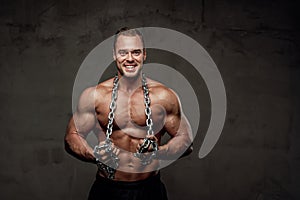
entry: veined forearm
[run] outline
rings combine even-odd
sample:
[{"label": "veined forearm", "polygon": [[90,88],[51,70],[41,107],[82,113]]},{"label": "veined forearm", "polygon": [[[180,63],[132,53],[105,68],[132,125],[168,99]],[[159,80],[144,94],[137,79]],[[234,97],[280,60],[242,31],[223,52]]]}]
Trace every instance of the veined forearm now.
[{"label": "veined forearm", "polygon": [[191,153],[192,152],[191,143],[192,143],[187,135],[178,135],[174,137],[168,142],[168,143],[159,147],[158,156],[159,159],[168,160],[177,159],[177,158],[185,156]]},{"label": "veined forearm", "polygon": [[68,153],[77,158],[81,160],[86,162],[90,162],[94,163],[96,162],[95,158],[93,154],[93,149],[87,144],[86,140],[82,138],[82,137],[75,133],[70,133],[65,136],[65,149]]}]

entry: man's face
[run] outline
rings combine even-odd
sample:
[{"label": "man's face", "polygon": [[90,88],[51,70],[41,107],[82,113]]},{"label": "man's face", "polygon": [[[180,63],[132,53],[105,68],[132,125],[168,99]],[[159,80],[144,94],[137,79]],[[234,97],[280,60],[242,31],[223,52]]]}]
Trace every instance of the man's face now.
[{"label": "man's face", "polygon": [[146,58],[146,54],[143,48],[143,44],[139,36],[128,36],[120,35],[117,39],[115,46],[114,54],[114,58],[116,62],[119,73],[123,76],[128,78],[132,78],[136,77],[141,74],[140,73],[142,68],[143,62]]}]

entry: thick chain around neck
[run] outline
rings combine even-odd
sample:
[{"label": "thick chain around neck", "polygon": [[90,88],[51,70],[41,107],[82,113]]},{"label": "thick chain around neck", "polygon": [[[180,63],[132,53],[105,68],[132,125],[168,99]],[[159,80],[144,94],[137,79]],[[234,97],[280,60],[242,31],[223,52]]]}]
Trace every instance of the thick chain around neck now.
[{"label": "thick chain around neck", "polygon": [[[118,163],[119,159],[113,151],[112,146],[112,142],[110,138],[113,131],[114,113],[116,109],[117,103],[116,103],[118,91],[118,87],[119,79],[117,75],[116,75],[113,82],[112,94],[111,96],[110,111],[108,115],[108,121],[106,133],[106,137],[105,144],[98,146],[97,144],[94,149],[94,154],[96,158],[97,164],[99,169],[107,174],[108,179],[114,179],[116,170],[119,165]],[[133,155],[141,159],[141,164],[145,165],[149,164],[156,155],[156,151],[158,150],[156,141],[150,141],[149,139],[145,138],[140,150]],[[149,95],[149,88],[148,90],[146,79],[144,74],[142,74],[142,85],[144,96],[145,109],[147,130],[147,135],[153,135],[153,122],[151,118],[151,112],[150,103],[151,103]],[[111,167],[101,162],[100,150],[105,150],[110,156],[112,160]],[[142,154],[141,153],[150,146],[151,144],[154,151],[150,155],[150,157],[147,157]]]},{"label": "thick chain around neck", "polygon": [[[147,131],[147,135],[154,135],[153,127],[153,123],[151,115],[152,114],[150,106],[151,101],[149,95],[149,90],[147,84],[146,78],[144,73],[142,73],[142,85],[144,97],[145,110],[146,118]],[[116,103],[118,93],[118,89],[119,79],[117,75],[116,75],[113,82],[113,86],[111,100],[110,107],[110,111],[108,115],[109,122],[108,123],[106,132],[106,136],[107,140],[110,140],[110,136],[112,135],[113,130],[114,113],[116,109],[117,104]]]},{"label": "thick chain around neck", "polygon": [[147,119],[146,118],[147,131],[147,135],[154,135],[153,127],[153,123],[151,115],[152,114],[151,111],[150,105],[151,101],[149,95],[149,90],[147,85],[146,78],[144,73],[142,73],[142,84],[144,96],[145,112]]},{"label": "thick chain around neck", "polygon": [[113,82],[113,86],[111,100],[110,107],[110,111],[108,115],[108,119],[109,119],[106,132],[106,139],[109,140],[110,140],[110,136],[112,135],[112,131],[114,118],[114,113],[117,105],[116,104],[117,97],[118,83],[119,79],[117,75],[116,75]]}]

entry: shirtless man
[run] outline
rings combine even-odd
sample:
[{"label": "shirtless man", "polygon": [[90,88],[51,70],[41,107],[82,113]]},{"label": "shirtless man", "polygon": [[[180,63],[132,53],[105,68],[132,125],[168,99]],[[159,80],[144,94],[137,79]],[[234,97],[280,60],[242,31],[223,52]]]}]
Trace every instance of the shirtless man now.
[{"label": "shirtless man", "polygon": [[[166,191],[159,175],[159,161],[176,159],[181,156],[187,155],[192,152],[191,141],[191,128],[186,118],[182,113],[179,99],[173,91],[160,83],[145,77],[142,71],[143,63],[146,58],[146,52],[142,35],[137,29],[122,28],[115,36],[113,55],[118,71],[116,77],[103,82],[94,87],[88,88],[83,92],[79,100],[77,110],[69,121],[65,137],[65,149],[72,155],[84,161],[94,163],[98,165],[96,180],[91,189],[89,199],[98,199],[102,198],[113,199],[152,199],[167,199]],[[97,136],[99,143],[93,150],[85,139],[92,130]],[[166,144],[161,145],[161,137],[166,133],[172,137]]]}]

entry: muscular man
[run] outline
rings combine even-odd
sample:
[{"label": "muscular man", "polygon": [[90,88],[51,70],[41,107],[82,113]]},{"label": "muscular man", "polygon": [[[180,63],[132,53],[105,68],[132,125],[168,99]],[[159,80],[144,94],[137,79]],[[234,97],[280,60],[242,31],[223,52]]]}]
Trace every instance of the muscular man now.
[{"label": "muscular man", "polygon": [[[167,199],[165,187],[160,180],[159,171],[160,160],[167,160],[176,159],[183,155],[187,155],[192,151],[191,142],[191,128],[181,109],[180,102],[175,92],[158,82],[148,78],[142,73],[143,63],[146,58],[146,52],[142,35],[138,30],[122,28],[115,36],[113,55],[117,68],[117,76],[85,90],[80,97],[77,110],[69,122],[65,137],[65,147],[68,152],[81,160],[97,164],[98,168],[96,180],[91,189],[89,199],[98,199],[102,198],[113,199],[153,199]],[[100,144],[93,149],[89,146],[85,138],[92,130],[96,135]],[[171,136],[169,141],[165,144],[161,144],[161,138],[166,133]]]}]

